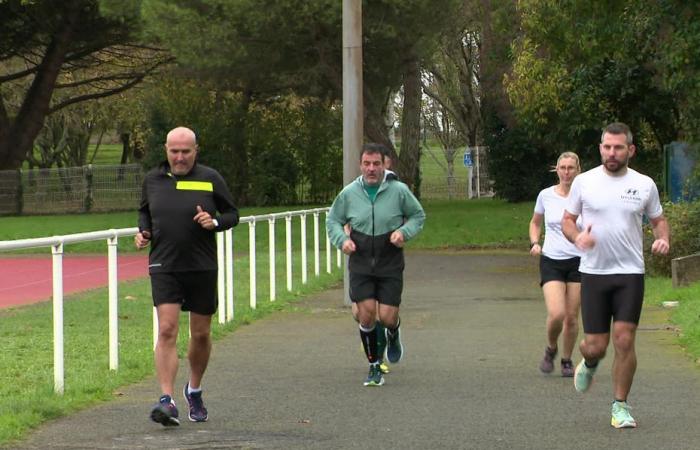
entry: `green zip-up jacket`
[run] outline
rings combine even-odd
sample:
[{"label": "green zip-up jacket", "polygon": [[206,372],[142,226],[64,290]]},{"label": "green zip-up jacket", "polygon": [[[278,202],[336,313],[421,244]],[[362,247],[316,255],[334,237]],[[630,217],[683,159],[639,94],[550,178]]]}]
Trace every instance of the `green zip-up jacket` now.
[{"label": "green zip-up jacket", "polygon": [[[361,175],[342,190],[332,204],[326,223],[329,238],[334,247],[341,248],[346,239],[352,239],[356,246],[356,250],[349,258],[349,271],[356,273],[379,275],[393,274],[404,269],[404,260],[403,249],[395,246],[389,241],[393,231],[400,230],[406,242],[414,237],[422,230],[425,219],[425,213],[419,202],[405,184],[395,179],[385,179],[380,186],[373,203],[364,188]],[[343,229],[344,224],[350,224],[352,231],[348,238]]]}]

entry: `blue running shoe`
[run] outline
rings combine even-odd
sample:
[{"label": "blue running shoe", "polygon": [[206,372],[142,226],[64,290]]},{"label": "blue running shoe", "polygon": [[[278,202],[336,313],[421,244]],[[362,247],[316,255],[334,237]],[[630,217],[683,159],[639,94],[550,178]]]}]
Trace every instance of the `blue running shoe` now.
[{"label": "blue running shoe", "polygon": [[367,378],[364,383],[364,386],[380,386],[384,384],[384,379],[378,363],[374,363],[369,365],[369,372]]},{"label": "blue running shoe", "polygon": [[204,422],[208,420],[208,412],[203,403],[202,396],[202,391],[198,392],[188,393],[189,383],[186,383],[184,387],[183,392],[185,398],[188,404],[189,412],[188,417],[190,421],[195,422]]},{"label": "blue running shoe", "polygon": [[179,414],[174,402],[170,395],[162,395],[157,403],[153,408],[150,415],[151,420],[164,426],[179,426],[180,422],[178,418]]},{"label": "blue running shoe", "polygon": [[386,352],[388,361],[393,364],[398,363],[402,359],[404,350],[402,344],[400,336],[400,328],[397,327],[393,333],[387,330],[387,348]]}]

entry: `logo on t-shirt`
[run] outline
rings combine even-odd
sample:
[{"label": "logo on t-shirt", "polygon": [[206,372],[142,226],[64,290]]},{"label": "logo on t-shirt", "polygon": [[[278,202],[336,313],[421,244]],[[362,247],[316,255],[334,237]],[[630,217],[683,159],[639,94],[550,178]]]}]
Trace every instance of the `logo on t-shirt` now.
[{"label": "logo on t-shirt", "polygon": [[621,196],[622,201],[630,203],[638,203],[642,200],[637,189],[633,188],[627,188]]}]

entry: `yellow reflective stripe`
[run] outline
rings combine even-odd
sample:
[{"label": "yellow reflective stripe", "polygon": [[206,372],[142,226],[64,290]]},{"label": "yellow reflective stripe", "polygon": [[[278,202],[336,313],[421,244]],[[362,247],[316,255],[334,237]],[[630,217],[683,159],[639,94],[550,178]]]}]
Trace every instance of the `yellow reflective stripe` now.
[{"label": "yellow reflective stripe", "polygon": [[209,182],[193,181],[178,181],[176,185],[176,190],[181,190],[202,191],[213,192],[213,183]]}]

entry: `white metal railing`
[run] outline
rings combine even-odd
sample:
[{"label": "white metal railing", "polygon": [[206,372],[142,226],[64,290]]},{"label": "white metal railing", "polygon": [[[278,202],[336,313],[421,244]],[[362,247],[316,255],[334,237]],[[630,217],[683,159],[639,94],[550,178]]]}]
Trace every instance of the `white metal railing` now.
[{"label": "white metal railing", "polygon": [[[108,280],[109,364],[110,370],[118,370],[118,276],[117,267],[118,251],[118,238],[132,236],[138,232],[138,228],[134,227],[40,238],[0,241],[0,251],[4,251],[33,248],[50,247],[52,252],[54,371],[54,391],[60,394],[64,393],[63,280],[63,248],[67,244],[99,240],[107,240],[108,262]],[[249,300],[251,308],[256,308],[257,302],[256,246],[255,231],[257,222],[269,221],[269,262],[270,282],[269,299],[273,302],[276,298],[276,279],[275,224],[278,219],[285,218],[285,249],[287,290],[292,291],[292,218],[299,216],[300,220],[301,275],[303,284],[307,283],[306,216],[312,213],[314,217],[314,274],[319,277],[320,253],[319,213],[325,212],[327,218],[329,208],[312,209],[242,217],[240,223],[247,223],[249,227],[249,271],[250,291]],[[218,318],[219,323],[223,324],[234,319],[234,297],[233,250],[234,246],[233,229],[217,233],[218,273],[218,293],[219,297]],[[326,234],[325,244],[326,268],[327,273],[331,273],[331,244]],[[156,311],[154,307],[153,322],[153,343],[155,348],[158,330]],[[337,264],[340,268],[341,251],[336,249]]]}]

